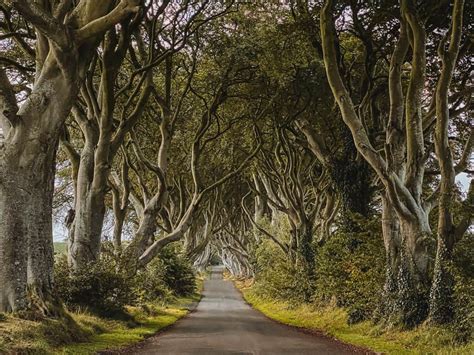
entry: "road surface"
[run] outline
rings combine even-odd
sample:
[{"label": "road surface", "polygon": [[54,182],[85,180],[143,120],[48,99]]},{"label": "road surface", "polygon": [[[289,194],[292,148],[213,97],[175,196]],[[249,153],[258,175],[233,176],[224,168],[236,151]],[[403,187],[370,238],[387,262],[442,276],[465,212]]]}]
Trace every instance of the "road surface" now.
[{"label": "road surface", "polygon": [[131,349],[130,354],[198,354],[202,355],[233,354],[349,354],[355,353],[339,343],[327,338],[315,335],[311,335],[277,323],[270,320],[246,304],[239,292],[230,281],[222,280],[222,268],[214,267],[204,285],[203,297],[196,310],[168,330],[143,342],[140,346]]}]

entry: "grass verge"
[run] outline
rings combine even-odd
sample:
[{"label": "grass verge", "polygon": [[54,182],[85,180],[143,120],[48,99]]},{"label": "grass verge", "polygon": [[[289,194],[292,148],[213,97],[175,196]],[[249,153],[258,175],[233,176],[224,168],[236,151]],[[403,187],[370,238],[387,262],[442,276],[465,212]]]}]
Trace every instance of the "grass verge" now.
[{"label": "grass verge", "polygon": [[9,315],[0,315],[0,354],[70,354],[79,355],[94,354],[99,351],[116,349],[139,342],[174,323],[189,313],[192,305],[199,301],[202,287],[201,279],[198,283],[199,292],[189,297],[178,298],[166,304],[154,304],[143,307],[127,307],[127,313],[131,314],[130,320],[115,320],[98,317],[87,312],[70,312],[68,318],[60,319],[49,319],[41,321],[32,321],[19,318]]},{"label": "grass verge", "polygon": [[378,353],[393,354],[474,354],[474,342],[458,347],[455,342],[456,337],[453,331],[445,328],[439,328],[423,325],[413,330],[387,329],[367,321],[352,325],[347,325],[347,314],[342,308],[330,307],[322,309],[317,308],[313,305],[299,305],[295,306],[282,301],[278,301],[262,297],[250,286],[244,282],[236,282],[237,286],[241,291],[246,301],[255,308],[270,318],[287,325],[318,331],[322,331],[329,336],[336,338],[346,343],[370,349]]}]

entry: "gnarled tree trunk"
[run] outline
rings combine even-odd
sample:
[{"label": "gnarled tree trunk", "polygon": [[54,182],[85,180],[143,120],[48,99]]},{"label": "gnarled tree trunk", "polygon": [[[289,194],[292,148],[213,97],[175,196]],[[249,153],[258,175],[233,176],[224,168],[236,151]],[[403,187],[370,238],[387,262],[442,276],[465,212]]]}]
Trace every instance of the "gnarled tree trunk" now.
[{"label": "gnarled tree trunk", "polygon": [[391,315],[395,309],[395,304],[398,292],[397,273],[400,266],[400,257],[401,241],[399,220],[394,209],[389,200],[386,196],[382,196],[382,231],[386,256],[386,268],[385,281],[383,293],[383,297],[385,301],[381,305],[380,311],[383,317],[387,317]]},{"label": "gnarled tree trunk", "polygon": [[114,1],[91,2],[80,0],[75,7],[72,2],[49,3],[14,0],[10,5],[36,29],[36,58],[37,67],[34,86],[26,101],[18,108],[14,91],[4,70],[0,69],[0,101],[2,108],[0,119],[5,138],[0,144],[0,311],[17,311],[33,307],[47,315],[53,309],[48,303],[53,281],[52,273],[53,261],[52,232],[52,199],[56,150],[61,130],[76,97],[97,40],[107,29],[138,10],[138,2],[123,0],[114,8]]},{"label": "gnarled tree trunk", "polygon": [[59,122],[55,122],[51,132],[45,132],[44,128],[50,117],[66,117],[77,88],[67,84],[60,74],[40,82],[35,87],[35,94],[26,102],[18,113],[18,120],[5,137],[5,142],[0,148],[0,258],[1,262],[0,277],[0,311],[6,312],[32,308],[47,314],[49,308],[44,302],[50,298],[53,279],[52,202],[55,168],[55,158],[59,132]]},{"label": "gnarled tree trunk", "polygon": [[[450,120],[449,113],[448,92],[455,67],[460,47],[463,17],[464,0],[458,0],[454,1],[452,27],[441,42],[438,51],[442,61],[442,69],[436,90],[436,117],[435,150],[439,163],[441,175],[438,217],[437,246],[436,259],[430,297],[430,321],[439,324],[449,323],[454,317],[453,297],[454,287],[454,277],[451,270],[452,256],[455,242],[458,236],[466,231],[462,226],[457,231],[452,215],[456,170],[454,166],[453,157],[448,139],[449,126]],[[465,148],[468,157],[472,154],[472,131]],[[450,41],[448,51],[443,48],[450,34]],[[469,216],[468,220],[473,219]]]}]

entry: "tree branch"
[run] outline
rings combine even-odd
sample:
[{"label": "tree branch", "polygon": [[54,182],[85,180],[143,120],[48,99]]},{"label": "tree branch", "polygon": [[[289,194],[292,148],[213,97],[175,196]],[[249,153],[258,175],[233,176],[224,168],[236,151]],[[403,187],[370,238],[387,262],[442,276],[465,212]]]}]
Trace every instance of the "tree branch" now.
[{"label": "tree branch", "polygon": [[42,9],[35,1],[17,0],[10,0],[13,6],[19,13],[45,36],[55,43],[60,49],[66,49],[70,46],[70,41],[67,34],[67,28],[53,17]]},{"label": "tree branch", "polygon": [[116,24],[124,20],[131,14],[137,13],[141,9],[140,0],[121,0],[119,4],[111,11],[107,14],[88,23],[79,29],[75,33],[75,37],[79,44],[81,44],[92,38],[93,38],[103,33]]}]

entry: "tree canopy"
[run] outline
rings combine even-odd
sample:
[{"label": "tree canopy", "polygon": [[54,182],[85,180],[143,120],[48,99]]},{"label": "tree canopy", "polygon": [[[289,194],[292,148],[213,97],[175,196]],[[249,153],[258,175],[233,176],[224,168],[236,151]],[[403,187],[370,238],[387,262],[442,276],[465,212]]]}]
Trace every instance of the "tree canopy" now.
[{"label": "tree canopy", "polygon": [[[53,224],[66,227],[70,273],[81,273],[105,259],[129,278],[137,275],[173,242],[179,246],[175,251],[201,269],[216,257],[237,277],[271,278],[267,265],[280,260],[298,275],[298,291],[305,302],[325,294],[321,277],[331,268],[322,262],[338,243],[348,243],[350,252],[343,257],[350,261],[360,244],[369,265],[383,265],[383,280],[373,287],[385,301],[376,311],[380,320],[412,327],[428,319],[437,325],[452,322],[456,313],[455,290],[460,280],[452,266],[457,263],[457,245],[472,236],[473,202],[472,164],[473,134],[472,30],[474,6],[468,1],[361,0],[287,1],[282,2],[113,0],[101,1],[1,0],[0,9],[0,312],[34,309],[50,317],[57,313],[54,275]],[[463,175],[462,186],[455,179]]]}]

